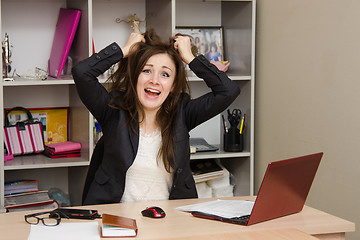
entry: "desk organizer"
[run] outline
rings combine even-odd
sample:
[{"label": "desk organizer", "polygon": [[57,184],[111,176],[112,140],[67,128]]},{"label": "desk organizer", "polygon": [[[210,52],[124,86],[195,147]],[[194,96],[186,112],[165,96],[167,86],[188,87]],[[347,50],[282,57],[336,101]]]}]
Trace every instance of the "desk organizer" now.
[{"label": "desk organizer", "polygon": [[239,129],[234,127],[230,127],[227,132],[224,133],[224,141],[223,147],[224,151],[231,152],[242,152],[243,150],[243,144],[244,134],[240,134],[240,130]]}]

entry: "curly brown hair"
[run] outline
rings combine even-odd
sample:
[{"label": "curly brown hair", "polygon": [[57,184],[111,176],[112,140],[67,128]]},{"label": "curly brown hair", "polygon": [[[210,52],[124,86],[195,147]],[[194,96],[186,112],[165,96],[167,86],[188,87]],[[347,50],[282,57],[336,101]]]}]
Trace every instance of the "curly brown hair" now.
[{"label": "curly brown hair", "polygon": [[[152,28],[144,33],[145,43],[141,42],[133,45],[127,58],[122,58],[118,64],[117,69],[109,78],[108,82],[110,82],[109,91],[122,91],[121,97],[113,98],[109,105],[114,108],[124,110],[127,114],[127,125],[136,133],[133,124],[139,115],[138,111],[141,112],[140,116],[144,116],[144,110],[139,100],[136,89],[138,78],[149,58],[157,54],[164,53],[168,54],[175,64],[176,72],[173,88],[171,92],[166,99],[157,113],[156,120],[161,130],[162,142],[159,150],[158,155],[163,161],[166,170],[170,173],[172,163],[175,163],[174,154],[174,131],[175,117],[179,103],[184,96],[190,97],[190,89],[189,84],[186,78],[186,72],[184,64],[177,50],[174,49],[174,37],[171,37],[167,43],[162,41]],[[142,121],[142,118],[137,121]]]}]

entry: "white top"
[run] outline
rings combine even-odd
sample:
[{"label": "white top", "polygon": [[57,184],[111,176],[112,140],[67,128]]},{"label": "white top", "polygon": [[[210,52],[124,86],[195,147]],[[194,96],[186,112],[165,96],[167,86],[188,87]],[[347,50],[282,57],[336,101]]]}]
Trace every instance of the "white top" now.
[{"label": "white top", "polygon": [[158,153],[161,143],[161,134],[159,129],[150,134],[144,134],[140,128],[139,146],[137,154],[133,163],[126,173],[125,191],[120,202],[132,202],[158,200],[168,200],[170,191],[172,184],[173,174],[166,172],[162,159],[158,159]]}]

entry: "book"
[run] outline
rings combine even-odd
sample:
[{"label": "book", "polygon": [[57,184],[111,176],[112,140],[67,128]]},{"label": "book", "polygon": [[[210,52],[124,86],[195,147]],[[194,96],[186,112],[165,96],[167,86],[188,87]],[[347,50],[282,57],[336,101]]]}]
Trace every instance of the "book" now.
[{"label": "book", "polygon": [[81,10],[70,9],[64,8],[60,8],[58,19],[56,26],[54,38],[51,51],[50,57],[48,63],[48,72],[49,76],[53,76],[54,77],[59,78],[62,72],[64,67],[75,35],[79,22],[81,14]]},{"label": "book", "polygon": [[15,181],[7,182],[4,184],[4,194],[5,196],[9,195],[14,194],[29,192],[38,191],[38,180],[19,180]]},{"label": "book", "polygon": [[70,141],[66,141],[66,142],[55,143],[49,144],[46,145],[43,154],[51,158],[59,158],[76,157],[80,157],[81,155],[81,144],[79,143]]},{"label": "book", "polygon": [[63,158],[76,157],[80,157],[81,155],[81,154],[80,150],[76,151],[69,151],[65,152],[57,153],[52,152],[46,149],[45,149],[43,153],[45,155],[51,158]]},{"label": "book", "polygon": [[55,209],[59,207],[58,203],[54,200],[50,200],[48,201],[39,203],[25,204],[27,205],[17,206],[10,206],[5,209],[9,212],[26,211],[34,210],[47,209]]},{"label": "book", "polygon": [[130,218],[107,214],[102,214],[102,216],[101,233],[102,237],[135,237],[137,234],[138,229],[137,227],[136,220]]},{"label": "book", "polygon": [[194,160],[190,161],[190,165],[195,182],[199,182],[204,181],[217,177],[223,176],[225,172],[223,167],[218,164],[215,159],[200,159],[198,160]]},{"label": "book", "polygon": [[4,197],[4,205],[6,209],[10,212],[26,210],[45,209],[48,208],[57,208],[59,207],[58,203],[54,200],[49,197],[48,191],[38,191],[36,192],[25,193],[19,194],[9,195]]},{"label": "book", "polygon": [[49,152],[56,153],[68,152],[70,151],[81,150],[81,143],[69,141],[65,141],[67,142],[63,142],[48,144],[47,143],[46,148]]}]

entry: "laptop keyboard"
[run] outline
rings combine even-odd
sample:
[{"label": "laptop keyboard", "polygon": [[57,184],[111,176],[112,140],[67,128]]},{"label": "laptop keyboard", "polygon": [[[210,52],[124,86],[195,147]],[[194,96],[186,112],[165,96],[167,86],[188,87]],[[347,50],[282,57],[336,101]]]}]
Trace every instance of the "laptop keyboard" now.
[{"label": "laptop keyboard", "polygon": [[248,220],[250,216],[251,215],[243,215],[245,216],[230,218],[233,220]]},{"label": "laptop keyboard", "polygon": [[245,225],[249,221],[250,215],[243,215],[245,216],[231,218],[229,222],[239,224]]}]

